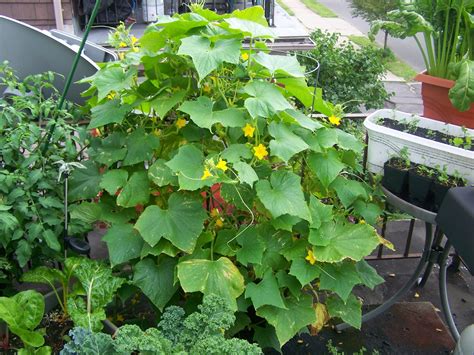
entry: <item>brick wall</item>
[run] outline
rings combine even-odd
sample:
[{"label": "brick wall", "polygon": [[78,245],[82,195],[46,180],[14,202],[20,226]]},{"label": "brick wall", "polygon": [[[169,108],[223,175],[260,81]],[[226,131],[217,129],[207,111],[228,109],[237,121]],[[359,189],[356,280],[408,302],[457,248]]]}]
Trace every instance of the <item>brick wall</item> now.
[{"label": "brick wall", "polygon": [[[54,15],[53,0],[0,0],[0,15],[4,15],[27,23],[36,27],[43,29],[51,29],[56,27]],[[63,17],[65,25],[69,25],[72,24],[72,7],[71,0],[62,0]]]}]

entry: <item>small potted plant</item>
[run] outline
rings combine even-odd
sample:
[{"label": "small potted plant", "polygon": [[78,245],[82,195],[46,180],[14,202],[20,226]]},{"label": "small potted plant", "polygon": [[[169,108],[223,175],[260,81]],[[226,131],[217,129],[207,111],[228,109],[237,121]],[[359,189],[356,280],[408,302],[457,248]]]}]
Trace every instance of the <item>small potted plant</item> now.
[{"label": "small potted plant", "polygon": [[436,174],[432,184],[431,189],[433,197],[433,209],[436,213],[441,205],[443,201],[445,196],[451,187],[463,186],[466,184],[466,180],[456,171],[452,176],[448,175],[446,165],[442,167],[438,166],[436,168]]},{"label": "small potted plant", "polygon": [[[421,51],[427,70],[415,78],[422,83],[422,94],[424,105],[424,116],[457,125],[463,125],[470,128],[474,128],[474,92],[472,88],[474,84],[474,47],[472,43],[472,30],[473,26],[472,14],[474,10],[474,3],[470,1],[445,0],[430,2],[419,0],[414,0],[406,4],[399,9],[389,12],[386,21],[374,21],[369,35],[372,37],[381,29],[388,32],[391,36],[398,38],[414,37]],[[422,34],[424,41],[424,46],[418,36]]]},{"label": "small potted plant", "polygon": [[398,156],[392,156],[384,165],[384,174],[382,182],[383,186],[392,192],[399,196],[405,195],[407,190],[408,184],[408,173],[411,168],[411,164],[409,154],[407,147],[403,147],[399,152]]},{"label": "small potted plant", "polygon": [[421,207],[426,208],[430,208],[430,194],[432,182],[436,172],[436,170],[420,164],[416,164],[414,168],[409,170],[408,187],[409,185],[409,201]]}]

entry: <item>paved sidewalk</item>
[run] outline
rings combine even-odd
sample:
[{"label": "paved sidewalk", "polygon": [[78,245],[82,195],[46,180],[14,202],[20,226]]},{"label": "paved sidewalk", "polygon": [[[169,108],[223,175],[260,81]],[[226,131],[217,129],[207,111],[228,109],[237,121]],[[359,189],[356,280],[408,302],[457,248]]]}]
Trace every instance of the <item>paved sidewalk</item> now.
[{"label": "paved sidewalk", "polygon": [[[367,35],[362,32],[348,22],[340,18],[328,18],[322,17],[312,11],[308,8],[299,0],[282,0],[295,14],[294,19],[302,23],[307,29],[310,32],[317,28],[333,33],[339,33],[348,40],[348,36],[354,35],[361,36]],[[423,110],[420,92],[420,85],[417,83],[407,83],[401,78],[388,71],[387,71],[383,79],[387,91],[395,93],[392,97],[386,104],[386,108],[391,108],[415,114],[421,114]],[[277,11],[285,11],[276,5],[280,9]]]}]

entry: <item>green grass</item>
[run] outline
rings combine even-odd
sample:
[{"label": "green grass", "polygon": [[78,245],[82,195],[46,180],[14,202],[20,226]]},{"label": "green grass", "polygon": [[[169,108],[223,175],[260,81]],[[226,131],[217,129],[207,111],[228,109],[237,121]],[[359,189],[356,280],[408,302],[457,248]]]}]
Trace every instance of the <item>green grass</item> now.
[{"label": "green grass", "polygon": [[334,12],[325,6],[319,3],[315,0],[301,0],[305,6],[309,8],[312,11],[322,17],[331,18],[339,17],[334,13]]},{"label": "green grass", "polygon": [[[418,73],[406,63],[394,55],[392,51],[388,49],[388,54],[383,57],[383,59],[386,69],[407,81],[412,81],[416,74]],[[351,35],[349,38],[353,43],[362,47],[372,47],[382,49],[377,43],[370,41],[370,39],[364,36]]]},{"label": "green grass", "polygon": [[284,9],[290,16],[295,16],[295,14],[291,8],[286,5],[283,0],[277,0],[278,5]]}]

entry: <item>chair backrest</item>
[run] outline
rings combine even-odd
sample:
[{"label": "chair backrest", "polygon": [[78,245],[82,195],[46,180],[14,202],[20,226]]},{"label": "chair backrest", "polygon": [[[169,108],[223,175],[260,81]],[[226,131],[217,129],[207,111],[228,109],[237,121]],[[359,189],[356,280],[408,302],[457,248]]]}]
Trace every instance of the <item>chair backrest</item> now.
[{"label": "chair backrest", "polygon": [[443,201],[436,218],[436,222],[464,262],[470,273],[474,275],[474,187],[456,187],[449,190]]}]

